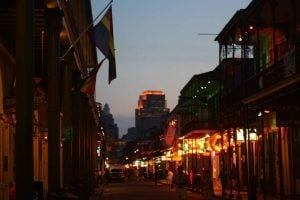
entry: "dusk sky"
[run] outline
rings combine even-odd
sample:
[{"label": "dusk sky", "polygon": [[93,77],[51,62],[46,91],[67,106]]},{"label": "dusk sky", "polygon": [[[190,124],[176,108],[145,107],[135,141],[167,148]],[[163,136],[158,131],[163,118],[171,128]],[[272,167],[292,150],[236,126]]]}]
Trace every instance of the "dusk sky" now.
[{"label": "dusk sky", "polygon": [[[218,43],[214,40],[217,35],[198,35],[198,33],[207,33],[218,34],[237,10],[245,8],[252,1],[248,0],[114,0],[112,6],[114,29],[114,37],[116,52],[117,77],[108,85],[108,61],[104,62],[99,71],[97,76],[96,95],[96,101],[103,104],[108,103],[112,114],[119,129],[119,136],[126,134],[128,127],[135,127],[135,110],[140,93],[146,90],[160,90],[164,92],[167,100],[167,107],[171,110],[176,106],[180,92],[193,75],[202,73],[213,70],[218,64]],[[92,6],[94,19],[100,13],[110,0],[92,0]],[[98,56],[98,60],[102,59],[103,55],[97,50]],[[96,23],[101,19],[102,15],[96,22]]]}]

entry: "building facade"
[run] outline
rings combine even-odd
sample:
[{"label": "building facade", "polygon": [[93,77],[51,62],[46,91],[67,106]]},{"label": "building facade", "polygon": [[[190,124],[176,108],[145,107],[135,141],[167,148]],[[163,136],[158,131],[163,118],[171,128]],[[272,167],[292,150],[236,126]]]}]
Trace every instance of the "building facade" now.
[{"label": "building facade", "polygon": [[160,128],[162,127],[169,113],[169,109],[166,106],[165,94],[161,91],[153,91],[149,90],[141,93],[139,97],[138,104],[138,108],[135,109],[135,125],[137,133],[140,138],[144,138],[147,136],[147,132],[151,131],[151,129]]},{"label": "building facade", "polygon": [[296,1],[276,0],[272,1],[254,0],[244,10],[239,10],[225,26],[216,39],[220,45],[220,66],[223,72],[224,89],[221,98],[221,116],[223,120],[220,124],[223,136],[232,142],[223,161],[224,167],[231,171],[233,164],[237,167],[238,181],[240,187],[238,191],[247,188],[249,199],[257,199],[259,191],[266,199],[276,195],[282,198],[298,199],[300,190],[299,179],[299,159],[295,157],[299,151],[299,97],[299,32],[300,20],[298,11],[300,4]]},{"label": "building facade", "polygon": [[[94,171],[96,164],[96,136],[99,117],[93,97],[89,97],[79,92],[79,86],[83,78],[87,76],[87,66],[95,66],[97,62],[95,47],[87,35],[82,36],[79,41],[69,50],[70,45],[78,38],[80,30],[84,30],[92,21],[91,5],[90,1],[81,2],[76,0],[68,1],[45,1],[41,0],[31,1],[9,1],[5,0],[0,2],[0,130],[0,165],[5,167],[0,167],[0,199],[9,200],[9,187],[15,183],[16,191],[16,199],[31,199],[36,189],[40,196],[43,192],[52,193],[65,186],[79,183],[83,180],[87,181],[84,188],[77,188],[77,191],[85,191],[76,194],[86,200],[93,190]],[[87,163],[84,167],[81,163]]]},{"label": "building facade", "polygon": [[[238,10],[220,32],[216,38],[220,46],[219,51],[219,66],[215,69],[217,72],[214,80],[219,83],[218,89],[212,89],[206,93],[202,93],[203,86],[197,86],[202,80],[207,83],[210,73],[202,73],[197,81],[194,75],[194,85],[191,80],[181,92],[178,104],[171,113],[170,121],[176,121],[176,132],[178,140],[172,144],[173,149],[171,159],[180,156],[180,163],[189,171],[195,169],[196,173],[206,174],[197,168],[206,168],[212,180],[215,195],[225,195],[236,199],[247,198],[252,200],[259,199],[299,199],[299,160],[297,156],[299,152],[299,106],[300,92],[299,63],[300,19],[299,15],[300,3],[296,1],[272,0],[274,1],[254,0],[244,9]],[[213,97],[209,102],[196,93],[198,89],[206,98]]]}]

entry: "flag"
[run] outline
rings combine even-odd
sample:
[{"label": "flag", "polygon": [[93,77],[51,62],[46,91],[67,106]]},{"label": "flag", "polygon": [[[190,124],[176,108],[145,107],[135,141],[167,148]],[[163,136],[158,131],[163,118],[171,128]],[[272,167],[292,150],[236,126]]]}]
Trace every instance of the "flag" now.
[{"label": "flag", "polygon": [[105,58],[101,61],[101,62],[97,64],[95,68],[93,70],[88,77],[86,77],[80,89],[80,91],[88,95],[88,96],[92,96],[94,94],[96,81],[97,73],[99,69],[103,62],[104,62]]},{"label": "flag", "polygon": [[10,94],[11,96],[15,96],[16,94],[16,75],[13,75],[10,85]]},{"label": "flag", "polygon": [[116,78],[116,72],[115,53],[114,42],[113,29],[112,10],[112,6],[110,6],[105,14],[101,20],[98,24],[94,26],[91,32],[92,38],[96,46],[104,55],[109,61],[109,83],[114,79]]},{"label": "flag", "polygon": [[175,138],[176,132],[176,126],[174,125],[170,125],[172,124],[168,125],[167,130],[167,131],[164,135],[165,144],[168,146],[172,146]]}]

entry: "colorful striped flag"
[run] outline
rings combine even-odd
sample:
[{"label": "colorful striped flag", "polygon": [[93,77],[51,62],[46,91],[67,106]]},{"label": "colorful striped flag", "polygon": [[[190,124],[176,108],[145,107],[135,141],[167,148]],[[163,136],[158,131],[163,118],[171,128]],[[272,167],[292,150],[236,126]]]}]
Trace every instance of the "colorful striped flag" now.
[{"label": "colorful striped flag", "polygon": [[94,94],[96,81],[97,73],[103,62],[104,62],[105,58],[101,61],[101,62],[97,64],[95,68],[91,71],[89,76],[85,78],[81,87],[80,90],[82,92],[89,96],[92,96]]},{"label": "colorful striped flag", "polygon": [[115,53],[114,42],[113,29],[112,10],[112,6],[110,6],[105,14],[101,20],[97,25],[93,27],[91,34],[92,34],[92,39],[94,42],[96,46],[104,55],[109,61],[109,83],[114,79],[116,78],[116,72]]}]

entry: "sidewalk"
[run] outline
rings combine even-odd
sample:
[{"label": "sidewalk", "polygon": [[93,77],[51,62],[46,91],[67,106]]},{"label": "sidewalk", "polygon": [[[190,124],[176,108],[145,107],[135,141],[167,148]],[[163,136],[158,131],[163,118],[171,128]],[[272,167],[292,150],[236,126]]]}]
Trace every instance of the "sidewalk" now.
[{"label": "sidewalk", "polygon": [[[226,190],[226,194],[228,194],[224,197],[222,197],[222,193],[221,189],[220,191],[215,190],[214,193],[216,198],[220,199],[229,200],[238,199],[243,200],[247,200],[248,198],[248,192],[246,191],[240,191],[240,198],[238,198],[238,192],[236,190],[232,190],[231,194],[230,191],[231,190]],[[277,200],[281,199],[279,195],[275,196],[266,195],[267,199]],[[261,193],[257,193],[257,199],[259,200],[263,200],[264,198],[263,194]]]},{"label": "sidewalk", "polygon": [[[237,199],[242,200],[247,200],[248,198],[248,192],[246,191],[240,191],[240,198],[238,198],[238,194],[237,190],[233,189],[230,196],[230,190],[226,190],[226,197],[222,197],[222,188],[216,187],[214,189],[214,194],[213,199],[233,200]],[[267,199],[278,200],[280,200],[280,196],[273,196],[267,195]],[[263,200],[264,198],[263,194],[259,192],[257,194],[257,199],[259,200]],[[195,193],[199,193],[202,194],[201,190],[194,190],[190,188],[188,188],[188,191]],[[167,181],[164,179],[159,179],[158,182],[160,184],[167,184]],[[295,199],[296,198],[289,198],[291,199]]]},{"label": "sidewalk", "polygon": [[89,199],[90,200],[100,200],[102,195],[103,191],[104,184],[101,184],[97,187],[99,188],[95,188],[95,192],[94,193]]}]

